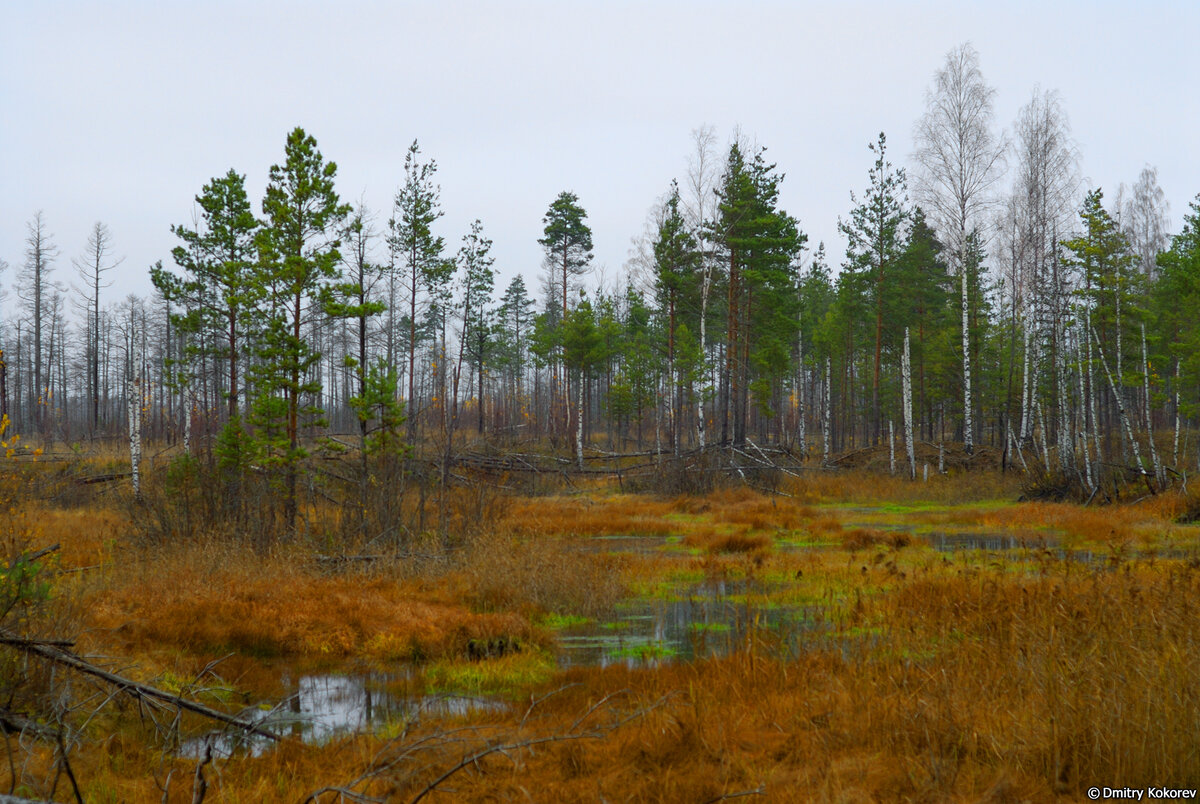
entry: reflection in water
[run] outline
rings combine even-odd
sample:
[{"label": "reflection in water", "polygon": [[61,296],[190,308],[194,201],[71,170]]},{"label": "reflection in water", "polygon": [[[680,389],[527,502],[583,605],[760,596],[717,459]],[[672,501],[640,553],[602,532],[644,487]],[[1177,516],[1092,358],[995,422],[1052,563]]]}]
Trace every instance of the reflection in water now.
[{"label": "reflection in water", "polygon": [[670,661],[726,655],[746,646],[748,640],[769,630],[786,651],[797,644],[800,638],[821,630],[819,609],[811,608],[754,605],[754,597],[765,592],[763,585],[737,581],[714,580],[679,589],[668,599],[640,599],[626,603],[617,619],[608,623],[591,623],[562,630],[558,636],[560,666],[606,666],[620,662],[631,667]]},{"label": "reflection in water", "polygon": [[[811,647],[846,650],[868,637],[835,631],[826,618],[827,610],[820,605],[780,606],[766,603],[771,587],[755,581],[714,579],[678,585],[661,598],[639,598],[625,602],[613,623],[591,623],[564,629],[557,634],[561,667],[600,666],[622,663],[630,667],[727,655],[768,634],[781,656]],[[251,710],[242,715],[285,735],[311,742],[321,742],[335,735],[393,729],[422,717],[451,718],[505,707],[500,700],[456,695],[401,696],[387,693],[388,684],[405,678],[401,674],[303,675],[290,687],[295,691],[272,711]],[[949,552],[982,551],[1021,561],[1050,557],[1093,563],[1112,563],[1114,556],[1065,549],[1056,536],[1042,533],[991,531],[928,532],[925,537],[932,549]],[[242,750],[257,754],[269,745],[267,741],[219,732],[184,743],[180,753],[192,757],[202,756],[209,740],[219,756]],[[670,543],[661,537],[622,536],[616,539],[588,540],[584,549],[670,556]],[[1179,551],[1160,551],[1159,558]]]},{"label": "reflection in water", "polygon": [[1057,549],[1059,544],[1057,539],[1049,539],[1044,535],[1033,537],[1023,534],[999,531],[963,531],[961,532],[930,532],[926,538],[934,549],[943,552],[951,552],[959,550],[982,550],[992,552],[1024,550],[1036,550]]},{"label": "reflection in water", "polygon": [[[503,708],[505,704],[495,699],[454,695],[399,696],[388,693],[383,687],[400,676],[382,674],[314,675],[300,677],[292,694],[272,710],[249,710],[241,716],[282,735],[310,742],[322,742],[336,735],[369,732],[387,726],[412,722],[423,717],[452,718],[478,711],[491,711]],[[216,756],[227,756],[241,749],[256,755],[271,743],[264,738],[235,735],[221,732],[190,740],[181,745],[181,754],[190,757],[202,757],[207,742],[212,739]]]}]

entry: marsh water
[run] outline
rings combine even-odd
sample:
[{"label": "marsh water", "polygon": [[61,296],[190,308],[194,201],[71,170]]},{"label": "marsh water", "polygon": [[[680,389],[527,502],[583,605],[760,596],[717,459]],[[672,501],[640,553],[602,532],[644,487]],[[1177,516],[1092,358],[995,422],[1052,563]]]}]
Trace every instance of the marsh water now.
[{"label": "marsh water", "polygon": [[[447,719],[481,711],[501,709],[506,705],[498,699],[480,696],[445,694],[415,696],[396,694],[388,691],[390,685],[405,678],[410,674],[363,673],[303,675],[292,680],[285,674],[282,685],[292,691],[272,709],[247,709],[240,717],[285,737],[320,743],[336,735],[374,731],[384,728],[398,729],[425,719]],[[226,756],[241,750],[257,753],[271,744],[265,738],[255,737],[246,738],[223,731],[216,731],[187,741],[181,746],[180,754],[197,758],[203,756],[210,742],[216,756]]]},{"label": "marsh water", "polygon": [[[789,606],[766,602],[773,587],[759,580],[707,578],[676,581],[659,588],[653,595],[623,600],[610,620],[570,623],[556,630],[557,658],[560,668],[622,664],[632,667],[726,655],[744,647],[749,641],[769,634],[775,648],[785,654],[807,647],[838,645],[822,606]],[[292,692],[271,710],[250,710],[242,715],[284,735],[318,743],[338,734],[395,729],[423,718],[445,719],[510,705],[501,698],[450,694],[412,696],[387,691],[412,673],[405,667],[392,674],[301,675],[282,684]],[[914,535],[914,541],[956,560],[993,559],[1028,561],[1048,557],[1094,563],[1109,560],[1109,556],[1065,549],[1054,535],[966,529]],[[589,540],[581,549],[679,558],[680,567],[691,554],[664,536],[620,536]],[[215,734],[183,744],[183,754],[202,756],[209,741],[218,753],[262,750],[264,743]],[[835,545],[799,547],[781,544],[787,550],[834,550]],[[884,526],[891,530],[911,530],[903,523]]]}]

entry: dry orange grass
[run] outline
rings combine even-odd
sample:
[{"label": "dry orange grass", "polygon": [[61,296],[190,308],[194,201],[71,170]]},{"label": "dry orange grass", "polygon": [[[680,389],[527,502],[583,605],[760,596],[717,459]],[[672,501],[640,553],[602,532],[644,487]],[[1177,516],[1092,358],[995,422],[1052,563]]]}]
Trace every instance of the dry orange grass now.
[{"label": "dry orange grass", "polygon": [[534,635],[527,619],[515,613],[476,613],[461,604],[436,601],[436,597],[385,573],[347,577],[322,575],[290,556],[247,562],[245,554],[209,549],[178,547],[169,555],[152,557],[90,596],[88,620],[95,630],[91,638],[133,653],[167,647],[194,654],[215,654],[231,650],[258,656],[363,657],[385,660],[407,660],[463,653],[471,639],[505,636],[527,641]]},{"label": "dry orange grass", "polygon": [[1069,539],[1103,543],[1115,546],[1137,539],[1148,539],[1165,531],[1169,523],[1155,507],[1129,506],[1105,506],[1083,507],[1069,503],[1027,502],[1018,505],[982,512],[979,518],[980,523],[988,526],[1009,529],[1026,529],[1045,528],[1059,531]]},{"label": "dry orange grass", "polygon": [[[87,516],[45,511],[37,516],[74,562],[99,555],[110,567],[82,585],[92,629],[85,646],[137,656],[186,677],[224,647],[241,650],[220,671],[253,688],[271,683],[263,657],[396,660],[462,654],[471,639],[503,635],[534,643],[542,637],[528,623],[538,611],[601,612],[618,602],[631,580],[649,581],[681,568],[679,558],[614,556],[582,551],[580,541],[546,536],[681,532],[707,555],[686,560],[683,570],[718,575],[754,572],[751,556],[766,556],[762,571],[792,577],[826,597],[842,643],[783,660],[765,639],[749,639],[750,649],[724,659],[635,670],[622,666],[568,671],[551,685],[572,685],[534,709],[474,714],[450,744],[435,739],[465,724],[422,722],[396,743],[365,735],[316,746],[294,745],[209,766],[210,802],[299,801],[314,789],[346,783],[423,739],[427,747],[356,788],[384,800],[407,800],[484,739],[514,741],[564,734],[604,695],[615,697],[587,722],[637,714],[605,738],[553,743],[484,758],[453,777],[444,800],[705,801],[760,788],[770,801],[1049,801],[1080,796],[1090,783],[1200,785],[1200,605],[1200,573],[1181,562],[1120,563],[1094,569],[1049,559],[1026,572],[935,560],[918,550],[898,551],[886,566],[833,554],[766,554],[772,529],[803,528],[856,549],[902,541],[884,530],[843,530],[836,515],[817,516],[801,503],[735,488],[702,498],[562,497],[514,500],[495,522],[425,568],[403,564],[328,575],[300,548],[262,557],[236,548],[178,544],[145,553],[106,552],[121,518],[97,511],[100,528],[87,530]],[[173,772],[169,800],[190,801],[195,761],[159,752],[132,710],[102,720],[105,739],[86,740],[72,759],[87,801],[161,801],[160,785]],[[1040,503],[944,514],[1002,529],[1054,528],[1083,539],[1125,538],[1162,523],[1160,508],[1088,509]],[[931,481],[922,498],[961,503],[989,483],[971,476]],[[814,500],[855,491],[815,472]],[[37,749],[29,754],[28,771],[50,778],[54,752]],[[884,478],[863,493],[907,493],[922,485]]]},{"label": "dry orange grass", "polygon": [[886,532],[872,529],[860,528],[855,528],[842,533],[842,548],[852,551],[866,549],[881,545],[896,548],[906,547],[912,544],[912,537],[907,532],[895,531]]},{"label": "dry orange grass", "polygon": [[704,550],[711,554],[730,553],[764,553],[770,550],[772,538],[762,533],[751,533],[748,524],[731,530],[727,527],[718,529],[712,526],[699,527],[691,529],[683,540],[684,544],[690,547]]},{"label": "dry orange grass", "polygon": [[502,521],[502,525],[521,535],[552,536],[587,536],[625,534],[648,535],[665,535],[671,533],[675,527],[662,517],[673,510],[673,502],[654,498],[621,495],[596,499],[589,497],[537,497],[520,499],[513,502]]},{"label": "dry orange grass", "polygon": [[[807,472],[800,478],[788,478],[783,488],[786,492],[805,502],[891,502],[902,503],[922,501],[945,503],[957,503],[1017,497],[1023,476],[1015,472],[1005,475],[991,471],[983,471],[937,475],[932,466],[929,481],[907,479],[903,472],[893,475],[863,471]],[[918,464],[918,475],[922,468]]]},{"label": "dry orange grass", "polygon": [[628,558],[604,553],[583,551],[569,540],[519,537],[499,534],[478,539],[468,544],[466,554],[459,557],[457,565],[437,586],[453,600],[460,600],[485,610],[505,611],[574,613],[592,617],[609,616],[616,604],[627,592]]},{"label": "dry orange grass", "polygon": [[54,509],[39,505],[27,505],[16,515],[26,533],[30,547],[37,549],[57,543],[62,546],[58,552],[61,569],[67,570],[106,564],[112,560],[114,552],[119,549],[129,532],[129,519],[124,513],[111,509]]}]

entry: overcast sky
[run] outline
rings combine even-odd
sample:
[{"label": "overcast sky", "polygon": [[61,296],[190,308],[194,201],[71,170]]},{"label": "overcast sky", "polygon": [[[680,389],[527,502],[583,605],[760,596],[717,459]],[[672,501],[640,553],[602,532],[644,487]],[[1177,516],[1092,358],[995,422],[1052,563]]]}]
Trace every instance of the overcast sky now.
[{"label": "overcast sky", "polygon": [[1144,164],[1157,165],[1175,228],[1200,188],[1200,63],[1195,44],[1200,28],[1200,2],[1170,2],[751,2],[323,3],[311,2],[67,2],[0,1],[0,257],[11,264],[0,285],[11,287],[23,258],[26,223],[40,208],[60,250],[55,278],[69,283],[93,222],[106,222],[122,262],[103,303],[151,291],[146,268],[159,258],[170,265],[171,224],[188,223],[201,185],[232,167],[245,175],[256,212],[271,164],[281,161],[286,133],[298,124],[315,137],[324,156],[338,164],[337,187],[345,200],[362,199],[386,221],[411,140],[438,163],[444,215],[439,229],[452,253],[474,217],[482,220],[503,280],[522,272],[533,289],[540,274],[542,215],[560,190],[577,192],[595,235],[595,263],[611,281],[619,276],[652,205],[687,168],[693,128],[715,125],[723,146],[735,128],[762,145],[786,177],[780,198],[815,243],[825,239],[835,265],[843,257],[835,226],[849,212],[851,191],[862,194],[872,160],[866,146],[885,130],[895,161],[907,165],[926,90],[949,49],[969,40],[977,48],[984,77],[996,90],[996,124],[1007,131],[1036,86],[1059,91],[1081,154],[1081,174],[1112,197],[1119,183],[1133,184]]}]

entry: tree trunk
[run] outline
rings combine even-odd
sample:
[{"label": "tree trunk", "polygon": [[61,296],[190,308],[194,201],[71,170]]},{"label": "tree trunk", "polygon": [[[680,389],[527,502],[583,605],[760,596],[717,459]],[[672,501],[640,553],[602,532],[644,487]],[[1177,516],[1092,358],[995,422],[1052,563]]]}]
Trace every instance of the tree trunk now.
[{"label": "tree trunk", "polygon": [[968,274],[965,261],[960,253],[962,280],[961,278],[962,296],[962,336],[963,358],[964,392],[964,449],[969,456],[974,450],[973,431],[974,427],[972,405],[969,315]]},{"label": "tree trunk", "polygon": [[583,432],[584,410],[583,402],[584,400],[584,387],[583,374],[581,369],[577,382],[578,389],[577,394],[576,449],[578,469],[583,470]]},{"label": "tree trunk", "polygon": [[1158,454],[1154,437],[1150,392],[1150,383],[1148,369],[1148,357],[1144,323],[1141,327],[1142,371],[1143,375],[1145,419],[1152,463],[1156,481],[1160,487],[1164,484],[1164,472]]},{"label": "tree trunk", "polygon": [[907,327],[905,333],[904,350],[902,356],[903,415],[905,444],[911,479],[915,480],[915,455],[913,435],[912,397],[911,376],[911,366],[909,332]]},{"label": "tree trunk", "polygon": [[1122,423],[1129,443],[1133,451],[1135,464],[1141,472],[1145,472],[1141,459],[1139,446],[1133,436],[1133,431],[1122,400],[1108,367],[1106,358],[1093,328],[1091,333],[1094,340],[1109,384],[1117,405],[1119,417]]},{"label": "tree trunk", "polygon": [[827,356],[825,370],[824,397],[823,449],[823,465],[827,466],[830,460],[831,452],[831,415],[831,358]]}]

